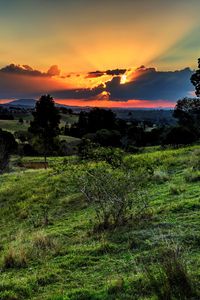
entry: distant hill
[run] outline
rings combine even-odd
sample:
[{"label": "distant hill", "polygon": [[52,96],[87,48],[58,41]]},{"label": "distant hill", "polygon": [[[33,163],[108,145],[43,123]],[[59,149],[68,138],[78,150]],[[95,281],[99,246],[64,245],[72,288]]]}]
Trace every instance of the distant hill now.
[{"label": "distant hill", "polygon": [[[7,108],[12,107],[21,108],[30,109],[35,107],[37,100],[33,99],[17,99],[19,100],[14,100],[8,103],[2,104],[0,104],[0,106],[6,107]],[[87,111],[91,108],[87,107],[71,106],[56,103],[54,104],[58,107],[66,107],[64,108],[72,109],[78,113],[82,110],[86,110]]]},{"label": "distant hill", "polygon": [[9,107],[8,106],[24,107],[25,108],[34,108],[36,103],[36,100],[34,99],[17,99],[19,100],[15,100],[8,103],[2,105]]}]

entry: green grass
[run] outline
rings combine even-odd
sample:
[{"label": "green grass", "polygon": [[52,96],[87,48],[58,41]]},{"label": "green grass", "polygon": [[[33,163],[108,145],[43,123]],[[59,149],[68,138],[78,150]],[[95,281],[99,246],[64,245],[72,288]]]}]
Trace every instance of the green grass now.
[{"label": "green grass", "polygon": [[25,122],[25,120],[23,124],[20,124],[18,120],[0,120],[0,128],[4,130],[6,130],[12,133],[16,132],[17,131],[27,131],[27,130],[30,125],[30,124]]},{"label": "green grass", "polygon": [[[16,131],[26,131],[30,125],[31,124],[29,124],[32,119],[32,115],[29,113],[20,113],[16,115],[14,120],[0,120],[0,128],[11,132],[13,133]],[[78,121],[78,116],[76,115],[69,115],[61,114],[60,128],[65,126],[66,123],[72,124]],[[23,125],[22,123],[21,125],[18,120],[20,119],[21,117],[24,121]]]},{"label": "green grass", "polygon": [[60,127],[65,126],[66,123],[72,124],[77,122],[78,120],[78,115],[70,114],[72,115],[65,114],[61,114],[61,122]]},{"label": "green grass", "polygon": [[[61,173],[54,169],[42,170],[25,170],[16,169],[0,177],[0,299],[35,299],[54,300],[73,299],[79,300],[100,299],[104,300],[125,299],[154,300],[158,299],[145,273],[144,266],[153,265],[159,258],[161,246],[166,243],[177,243],[185,249],[184,257],[187,263],[188,272],[196,286],[200,278],[200,205],[199,182],[185,179],[185,174],[191,168],[190,160],[194,153],[200,146],[193,146],[172,150],[156,151],[125,156],[125,165],[131,169],[148,165],[157,175],[152,175],[147,190],[153,217],[146,221],[138,224],[130,223],[119,228],[100,232],[93,232],[95,217],[92,207],[87,206],[83,197],[75,192],[73,184],[70,184],[71,171],[64,168]],[[63,158],[50,158],[51,163],[62,164]],[[34,158],[23,158],[26,160]],[[166,180],[163,174],[167,175]]]}]

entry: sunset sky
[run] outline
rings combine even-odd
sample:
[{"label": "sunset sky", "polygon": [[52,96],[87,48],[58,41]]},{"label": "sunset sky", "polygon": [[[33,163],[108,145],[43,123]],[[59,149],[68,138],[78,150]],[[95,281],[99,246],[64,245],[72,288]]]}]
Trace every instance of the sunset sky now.
[{"label": "sunset sky", "polygon": [[120,107],[172,107],[179,98],[186,96],[194,96],[194,89],[190,82],[190,78],[193,71],[197,66],[197,60],[200,55],[200,20],[199,16],[200,6],[200,0],[135,0],[98,0],[14,0],[0,0],[0,102],[22,98],[38,98],[41,94],[50,93],[57,102],[73,105]]}]

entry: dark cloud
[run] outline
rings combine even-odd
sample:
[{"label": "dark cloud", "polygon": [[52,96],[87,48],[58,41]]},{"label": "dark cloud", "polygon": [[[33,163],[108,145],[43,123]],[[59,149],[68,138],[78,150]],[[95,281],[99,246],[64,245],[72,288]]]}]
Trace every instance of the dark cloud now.
[{"label": "dark cloud", "polygon": [[59,76],[61,71],[59,69],[57,65],[52,65],[47,72],[47,75],[52,76]]},{"label": "dark cloud", "polygon": [[11,64],[9,65],[4,67],[0,69],[0,73],[5,73],[10,74],[21,75],[39,77],[50,77],[61,74],[60,73],[60,71],[56,65],[51,66],[47,72],[43,72],[34,69],[28,65],[21,65]]},{"label": "dark cloud", "polygon": [[165,100],[174,102],[182,97],[189,96],[189,93],[194,90],[193,86],[190,82],[190,78],[193,72],[188,68],[178,71],[158,71],[154,68],[146,68],[145,66],[141,66],[134,71],[131,76],[131,81],[121,85],[121,76],[115,76],[109,81],[92,89],[67,90],[59,91],[55,91],[54,95],[59,98],[66,99],[93,99],[99,95],[104,91],[109,95],[109,100],[114,101],[127,101],[132,99],[145,100]]},{"label": "dark cloud", "polygon": [[124,69],[116,69],[112,70],[108,70],[104,73],[108,74],[106,75],[117,76],[125,74],[125,72],[128,70]]},{"label": "dark cloud", "polygon": [[95,78],[100,77],[106,74],[104,73],[106,72],[99,71],[95,71],[93,72],[89,72],[85,78]]},{"label": "dark cloud", "polygon": [[[145,100],[163,100],[175,102],[177,100],[182,97],[189,96],[194,89],[190,81],[190,78],[193,72],[188,68],[177,71],[158,71],[154,68],[147,68],[143,65],[130,74],[130,69],[127,73],[129,83],[121,84],[121,75],[125,73],[127,69],[122,69],[110,70],[109,73],[112,77],[111,80],[92,88],[72,89],[62,89],[63,84],[59,87],[53,76],[57,76],[60,73],[58,67],[54,65],[45,73],[34,69],[27,65],[22,66],[12,64],[8,66],[0,69],[0,98],[5,99],[14,97],[37,97],[44,93],[51,93],[55,98],[64,99],[80,99],[84,100],[97,99],[102,99],[101,95],[109,96],[109,101],[127,101],[132,99]],[[93,76],[99,76],[103,73],[108,75],[108,71],[103,72],[99,71],[87,73]],[[80,74],[76,74],[73,76],[80,76]]]},{"label": "dark cloud", "polygon": [[104,85],[102,84],[98,85],[98,86],[91,89],[70,89],[59,91],[55,91],[51,93],[55,96],[54,97],[62,99],[82,99],[89,100],[97,96],[102,93],[105,89]]},{"label": "dark cloud", "polygon": [[112,70],[100,71],[89,72],[85,78],[95,78],[100,77],[104,75],[117,76],[125,74],[125,72],[128,70],[124,69],[116,69]]},{"label": "dark cloud", "polygon": [[120,77],[115,77],[110,81],[106,82],[106,90],[110,95],[110,100],[115,100],[126,101],[131,99],[148,100],[163,100],[174,101],[180,98],[188,95],[194,88],[190,82],[190,78],[193,72],[188,68],[178,71],[169,71],[165,72],[161,71],[157,71],[153,68],[146,68],[142,66],[133,73],[133,77],[131,81],[125,84],[120,84]]}]

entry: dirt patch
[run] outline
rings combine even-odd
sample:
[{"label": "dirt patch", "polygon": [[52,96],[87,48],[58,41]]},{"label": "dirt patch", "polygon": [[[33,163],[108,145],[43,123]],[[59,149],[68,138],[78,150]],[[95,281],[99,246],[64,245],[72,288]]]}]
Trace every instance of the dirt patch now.
[{"label": "dirt patch", "polygon": [[24,163],[20,163],[19,166],[20,167],[28,169],[41,169],[48,168],[48,162],[44,163],[46,162],[22,162]]}]

